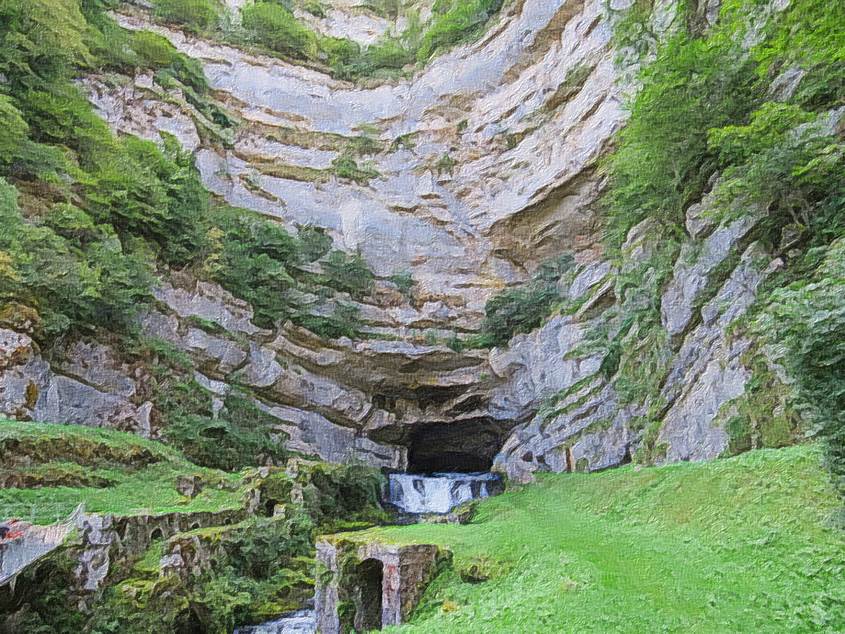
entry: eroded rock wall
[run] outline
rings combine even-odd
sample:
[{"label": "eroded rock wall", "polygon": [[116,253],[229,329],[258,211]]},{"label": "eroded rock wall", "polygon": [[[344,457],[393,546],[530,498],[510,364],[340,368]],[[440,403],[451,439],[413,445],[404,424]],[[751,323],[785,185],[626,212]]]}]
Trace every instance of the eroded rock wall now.
[{"label": "eroded rock wall", "polygon": [[[494,441],[502,445],[495,467],[519,480],[538,470],[600,469],[629,461],[648,435],[642,419],[656,416],[661,422],[654,461],[714,458],[726,450],[729,440],[723,424],[732,401],[742,395],[751,374],[742,358],[750,342],[729,335],[730,325],[750,306],[761,283],[780,263],[749,237],[761,217],[754,210],[717,225],[707,218],[707,197],[688,210],[686,242],[660,299],[662,325],[669,339],[663,359],[670,369],[657,402],[635,403],[621,398],[603,352],[588,347],[585,335],[618,306],[619,274],[645,260],[661,234],[648,220],[630,231],[621,268],[603,255],[598,200],[604,185],[598,165],[626,121],[625,98],[637,90],[630,55],[613,47],[613,21],[629,5],[598,0],[524,0],[511,3],[480,40],[445,53],[408,79],[355,85],[314,70],[158,25],[138,6],[116,14],[123,27],[156,31],[203,65],[216,103],[238,124],[224,131],[194,107],[179,89],[163,90],[150,75],[88,77],[83,83],[99,112],[116,130],[158,140],[160,131],[172,134],[194,155],[206,187],[228,203],[278,218],[292,230],[304,224],[324,227],[342,249],[361,253],[378,278],[376,292],[358,305],[367,337],[328,341],[288,323],[271,332],[254,325],[250,307],[211,283],[166,279],[156,290],[157,307],[142,318],[142,331],[187,353],[217,410],[233,384],[249,388],[260,408],[272,415],[291,449],[332,461],[356,461],[396,469],[406,468],[412,446],[418,430],[459,423],[462,429],[494,430]],[[157,436],[150,403],[138,401],[137,377],[105,345],[82,341],[52,364],[21,334],[4,331],[0,367],[0,401],[7,416],[113,426]],[[502,289],[525,281],[542,262],[563,252],[575,254],[576,268],[559,283],[562,301],[573,307],[501,349],[455,351],[425,336],[477,332],[487,299]],[[347,19],[351,37],[367,44],[394,26],[337,1],[324,18],[313,18],[314,27],[331,34]],[[353,148],[375,174],[357,181],[339,177],[332,165]],[[657,5],[652,32],[659,34],[674,28],[674,3]],[[414,295],[404,298],[386,280],[397,273],[411,273]],[[706,23],[715,21],[716,3],[698,7]],[[196,318],[218,325],[214,332],[196,325]]]}]

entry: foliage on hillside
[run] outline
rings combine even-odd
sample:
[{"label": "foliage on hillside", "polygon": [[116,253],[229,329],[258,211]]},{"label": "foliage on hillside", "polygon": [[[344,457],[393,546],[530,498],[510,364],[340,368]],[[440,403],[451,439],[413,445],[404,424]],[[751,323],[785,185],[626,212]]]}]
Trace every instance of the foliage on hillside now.
[{"label": "foliage on hillside", "polygon": [[[287,456],[267,417],[256,408],[249,394],[232,392],[219,413],[211,412],[212,395],[194,381],[192,363],[160,342],[145,341],[137,331],[138,315],[152,304],[151,290],[159,278],[176,269],[217,283],[253,305],[256,325],[271,329],[288,319],[325,337],[358,336],[358,309],[347,298],[363,299],[372,288],[373,276],[360,257],[332,250],[332,239],[321,230],[302,226],[295,236],[264,216],[214,203],[203,186],[192,159],[171,136],[162,134],[161,144],[113,134],[74,82],[79,75],[101,71],[152,71],[160,86],[179,89],[216,126],[233,125],[223,111],[207,98],[208,88],[200,63],[181,54],[163,37],[149,32],[129,32],[119,27],[105,12],[114,2],[67,0],[36,0],[30,4],[0,0],[0,76],[0,124],[5,130],[0,149],[0,310],[36,315],[36,339],[45,347],[68,336],[97,333],[118,334],[129,359],[151,369],[153,381],[150,395],[167,439],[200,465],[231,470],[250,464],[279,463]],[[313,303],[338,296],[337,307],[331,314],[312,315]],[[177,5],[161,2],[160,9]]]},{"label": "foliage on hillside", "polygon": [[[196,575],[179,576],[175,571],[162,571],[160,561],[169,541],[156,539],[141,556],[127,555],[137,543],[111,553],[110,573],[89,612],[78,609],[72,591],[74,558],[79,556],[73,542],[45,563],[43,572],[27,571],[18,581],[23,588],[36,584],[16,625],[28,633],[77,632],[144,634],[150,632],[179,631],[191,624],[200,631],[230,633],[235,625],[263,621],[300,606],[313,592],[313,544],[316,533],[371,525],[386,520],[379,502],[383,478],[377,470],[358,466],[342,466],[300,461],[287,470],[273,469],[263,476],[251,468],[235,474],[197,467],[174,450],[127,433],[65,425],[0,421],[0,459],[13,470],[17,481],[0,489],[0,504],[7,514],[44,523],[64,518],[81,502],[89,512],[123,515],[235,511],[232,521],[242,518],[237,524],[205,527],[176,535],[170,539],[195,545],[207,558]],[[202,488],[194,498],[185,497],[176,488],[178,477],[197,478]],[[261,505],[252,515],[246,510],[250,488],[260,492]],[[277,504],[285,513],[273,516]],[[8,483],[9,471],[0,473]]]},{"label": "foliage on hillside", "polygon": [[[201,100],[208,88],[199,63],[176,52],[167,40],[150,32],[124,32],[104,12],[112,3],[42,0],[25,5],[5,0],[0,5],[0,22],[7,25],[0,52],[0,71],[7,80],[0,86],[0,122],[8,130],[0,163],[0,216],[9,230],[0,237],[0,300],[32,305],[44,319],[39,336],[45,341],[67,332],[106,326],[126,330],[148,297],[156,264],[190,269],[198,276],[209,277],[254,305],[258,325],[269,327],[288,317],[304,325],[314,323],[306,307],[292,305],[285,292],[293,287],[312,292],[318,287],[295,269],[320,259],[330,253],[331,239],[306,227],[295,237],[268,219],[243,211],[212,205],[190,157],[167,135],[160,146],[132,137],[115,137],[72,82],[76,75],[86,71],[148,69],[156,71],[157,82],[176,82],[211,118],[228,125],[225,114]],[[373,279],[359,259],[332,252],[327,261],[323,285],[361,297]],[[344,334],[356,334],[354,310],[346,312]],[[333,335],[337,325],[317,323],[318,334]]]},{"label": "foliage on hillside", "polygon": [[[607,245],[621,267],[615,290],[617,304],[588,338],[608,352],[604,369],[625,401],[651,404],[650,418],[656,425],[662,413],[659,394],[675,344],[661,326],[660,297],[686,235],[684,224],[686,209],[712,187],[715,207],[710,220],[731,220],[755,208],[766,214],[750,237],[784,260],[785,268],[770,279],[751,314],[767,327],[758,330],[759,350],[769,342],[777,344],[777,333],[794,332],[798,313],[809,323],[824,322],[823,327],[806,330],[803,344],[790,346],[786,359],[804,392],[813,393],[802,378],[807,348],[828,346],[837,325],[826,320],[824,292],[805,291],[801,310],[795,292],[777,290],[793,282],[835,277],[823,263],[845,231],[845,148],[841,123],[834,125],[845,102],[842,72],[845,49],[845,6],[820,0],[795,0],[784,10],[772,10],[766,0],[734,0],[723,3],[718,22],[707,30],[691,18],[675,28],[641,72],[642,89],[631,104],[631,120],[621,134],[618,148],[606,164],[611,184],[604,199],[607,211]],[[647,219],[657,240],[647,257],[633,266],[623,245],[631,229]],[[835,387],[845,385],[841,369],[831,360],[806,376],[837,394]],[[830,438],[833,455],[841,455],[841,434],[825,424],[820,429]],[[783,443],[783,434],[762,430],[762,438]],[[650,452],[657,428],[652,425],[643,451]],[[711,298],[726,271],[720,271],[708,291]],[[777,390],[779,382],[758,380],[757,384]],[[799,77],[796,89],[787,90],[789,76]],[[640,22],[649,12],[638,4]],[[735,325],[736,330],[748,329],[748,323]],[[757,399],[770,407],[773,399]],[[621,25],[632,28],[631,19]]]},{"label": "foliage on hillside", "polygon": [[544,475],[534,485],[481,502],[470,525],[420,525],[380,529],[349,537],[403,543],[437,543],[454,551],[454,565],[430,586],[409,625],[388,629],[394,632],[646,632],[669,631],[733,632],[801,632],[840,631],[845,625],[845,586],[840,582],[845,566],[845,546],[840,529],[830,521],[840,503],[820,465],[820,451],[812,446],[762,450],[723,460],[639,469],[629,466],[601,473]]}]

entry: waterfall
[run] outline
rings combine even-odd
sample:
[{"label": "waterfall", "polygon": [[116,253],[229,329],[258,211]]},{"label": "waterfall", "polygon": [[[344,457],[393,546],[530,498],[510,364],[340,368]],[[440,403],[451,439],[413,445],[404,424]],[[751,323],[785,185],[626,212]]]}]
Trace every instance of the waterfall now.
[{"label": "waterfall", "polygon": [[436,473],[429,475],[405,474],[390,474],[389,479],[389,501],[403,511],[414,514],[435,513],[447,513],[455,507],[463,503],[474,499],[485,498],[495,493],[500,480],[498,476],[488,473]]}]

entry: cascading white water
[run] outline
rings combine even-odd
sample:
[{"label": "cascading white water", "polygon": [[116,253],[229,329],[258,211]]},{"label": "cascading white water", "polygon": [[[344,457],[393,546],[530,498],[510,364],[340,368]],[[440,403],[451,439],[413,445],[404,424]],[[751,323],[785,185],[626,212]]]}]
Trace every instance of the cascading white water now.
[{"label": "cascading white water", "polygon": [[455,507],[473,499],[485,498],[494,493],[494,484],[499,482],[499,477],[490,473],[436,473],[431,475],[408,474],[390,474],[389,479],[389,501],[403,511],[414,514],[437,513],[447,513]]},{"label": "cascading white water", "polygon": [[286,615],[276,620],[253,626],[243,626],[236,628],[234,634],[314,634],[316,631],[316,617],[313,609],[294,612]]}]

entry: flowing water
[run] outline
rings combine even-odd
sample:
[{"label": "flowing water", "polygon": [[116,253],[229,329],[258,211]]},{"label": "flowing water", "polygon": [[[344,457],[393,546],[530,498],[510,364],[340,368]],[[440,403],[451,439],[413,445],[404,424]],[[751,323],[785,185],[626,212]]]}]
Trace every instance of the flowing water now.
[{"label": "flowing water", "polygon": [[250,626],[243,626],[236,628],[234,634],[314,634],[316,631],[316,619],[314,609],[309,610],[303,610],[287,614],[278,619],[258,625]]},{"label": "flowing water", "polygon": [[485,498],[499,491],[500,479],[497,475],[489,473],[437,473],[429,475],[399,473],[389,475],[389,501],[404,512],[414,514],[444,514],[461,504],[474,499]]}]

